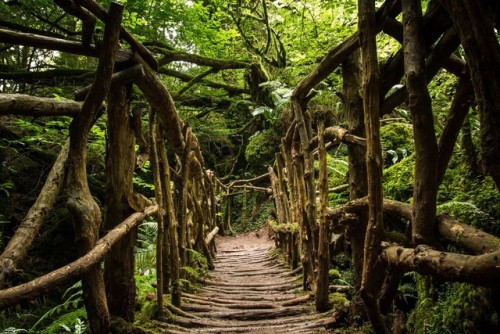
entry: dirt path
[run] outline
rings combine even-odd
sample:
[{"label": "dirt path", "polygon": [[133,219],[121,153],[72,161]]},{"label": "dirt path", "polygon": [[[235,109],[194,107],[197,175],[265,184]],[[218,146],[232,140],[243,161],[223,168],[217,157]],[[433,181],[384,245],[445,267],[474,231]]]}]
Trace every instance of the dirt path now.
[{"label": "dirt path", "polygon": [[173,324],[162,324],[162,329],[167,333],[326,333],[324,327],[334,321],[331,313],[318,314],[314,312],[308,295],[298,294],[301,289],[301,276],[296,276],[270,256],[269,251],[274,245],[265,235],[261,236],[252,233],[237,237],[217,238],[218,252],[215,268],[201,289],[195,294],[184,294],[182,309],[187,313],[183,316],[176,316]]}]

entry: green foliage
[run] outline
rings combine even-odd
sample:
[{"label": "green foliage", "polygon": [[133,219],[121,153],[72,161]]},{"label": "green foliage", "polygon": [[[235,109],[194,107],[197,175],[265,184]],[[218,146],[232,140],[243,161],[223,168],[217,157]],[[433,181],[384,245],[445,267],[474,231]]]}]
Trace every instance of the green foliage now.
[{"label": "green foliage", "polygon": [[383,126],[380,130],[381,143],[385,153],[385,162],[386,166],[394,164],[410,155],[414,152],[413,135],[411,124],[393,122]]},{"label": "green foliage", "polygon": [[81,307],[82,308],[77,309],[72,312],[64,314],[57,319],[50,325],[45,328],[38,333],[42,334],[58,334],[63,333],[82,334],[86,332],[87,326],[87,320],[86,322],[87,314],[85,308]]},{"label": "green foliage", "polygon": [[[327,153],[327,161],[328,183],[329,188],[332,188],[343,185],[347,183],[347,175],[349,167],[349,164],[346,157],[342,155],[337,156],[337,151],[335,156],[333,156],[329,153]],[[333,207],[347,203],[349,200],[349,193],[347,189],[341,192],[335,193],[329,193],[329,205]],[[319,174],[319,162],[315,160],[315,168]]]},{"label": "green foliage", "polygon": [[491,292],[485,288],[477,287],[461,283],[446,283],[439,293],[437,301],[435,302],[428,298],[420,301],[415,309],[410,316],[407,325],[409,332],[420,333],[438,334],[445,333],[472,333],[470,334],[490,333],[494,332],[500,324],[498,315],[494,310],[492,305],[493,301]]},{"label": "green foliage", "polygon": [[473,226],[482,227],[490,225],[494,220],[489,213],[483,211],[475,205],[469,202],[451,201],[440,205],[437,208],[439,212],[454,217],[459,220]]},{"label": "green foliage", "polygon": [[[81,318],[86,318],[86,312],[83,306],[83,292],[80,280],[73,285],[67,289],[61,298],[63,302],[50,309],[43,315],[39,319],[29,330],[30,333],[39,331],[40,333],[45,334],[59,333],[66,326],[76,326],[75,328],[84,329],[85,325]],[[42,324],[48,324],[48,326],[43,329],[39,329]]]},{"label": "green foliage", "polygon": [[15,186],[13,182],[12,181],[8,181],[0,184],[0,198],[2,195],[6,197],[10,197],[10,192]]},{"label": "green foliage", "polygon": [[[240,195],[234,196],[233,205],[231,211],[231,224],[236,233],[255,231],[259,229],[269,221],[275,210],[273,201],[267,201],[267,195],[259,192],[256,197],[250,195],[250,191],[246,196]],[[243,216],[243,200],[246,199],[246,212]],[[245,222],[244,225],[242,219],[245,216]],[[254,203],[256,200],[256,208],[254,208]]]},{"label": "green foliage", "polygon": [[415,154],[412,155],[387,168],[383,171],[384,183],[383,182],[384,192],[384,197],[405,202],[409,201],[413,195],[413,190],[415,162]]},{"label": "green foliage", "polygon": [[134,255],[135,257],[135,268],[139,275],[149,275],[151,272],[156,270],[156,242],[158,227],[158,223],[153,220],[147,220],[142,222],[138,227],[137,246],[136,246]]}]

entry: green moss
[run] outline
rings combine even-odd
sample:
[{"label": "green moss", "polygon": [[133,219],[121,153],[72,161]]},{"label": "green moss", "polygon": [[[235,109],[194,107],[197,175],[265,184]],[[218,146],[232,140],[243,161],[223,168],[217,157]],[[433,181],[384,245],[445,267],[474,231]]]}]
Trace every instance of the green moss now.
[{"label": "green moss", "polygon": [[329,295],[329,303],[334,309],[339,310],[344,310],[348,308],[350,304],[350,302],[343,293],[335,292],[330,294]]},{"label": "green moss", "polygon": [[328,273],[330,280],[332,280],[339,279],[341,276],[340,272],[338,271],[340,270],[334,269],[330,269]]},{"label": "green moss", "polygon": [[297,223],[292,223],[280,224],[274,220],[271,220],[267,222],[274,233],[298,233],[299,231],[299,227]]}]

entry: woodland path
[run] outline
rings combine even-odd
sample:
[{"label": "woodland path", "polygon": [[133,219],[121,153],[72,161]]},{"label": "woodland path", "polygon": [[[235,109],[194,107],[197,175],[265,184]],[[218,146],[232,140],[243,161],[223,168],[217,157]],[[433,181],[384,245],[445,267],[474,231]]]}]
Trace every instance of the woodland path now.
[{"label": "woodland path", "polygon": [[194,294],[184,294],[182,310],[187,312],[186,316],[176,316],[173,324],[158,324],[164,333],[327,333],[325,327],[335,322],[332,312],[320,314],[314,311],[310,296],[297,294],[301,289],[302,277],[294,275],[292,271],[281,264],[269,252],[274,246],[272,241],[265,236],[259,237],[255,232],[238,237],[221,237],[217,239],[218,251],[214,269],[210,274],[204,285]]}]

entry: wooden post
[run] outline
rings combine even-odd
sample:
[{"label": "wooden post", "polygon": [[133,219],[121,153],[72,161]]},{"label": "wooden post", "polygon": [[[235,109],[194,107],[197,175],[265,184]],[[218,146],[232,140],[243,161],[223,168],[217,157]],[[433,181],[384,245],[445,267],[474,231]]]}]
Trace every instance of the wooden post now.
[{"label": "wooden post", "polygon": [[164,318],[163,303],[163,260],[164,232],[164,217],[165,213],[164,206],[164,197],[162,191],[162,180],[160,172],[157,137],[157,129],[156,116],[153,109],[150,114],[150,123],[149,127],[150,137],[150,158],[154,179],[155,191],[155,195],[158,206],[157,220],[158,226],[156,248],[156,263],[157,287],[156,285],[157,293],[157,304],[158,314],[160,319]]},{"label": "wooden post", "polygon": [[321,211],[319,231],[318,260],[317,290],[315,296],[315,302],[316,310],[320,312],[326,311],[330,308],[329,301],[329,268],[330,260],[329,243],[330,239],[329,234],[329,224],[327,216],[328,202],[328,188],[327,158],[324,137],[324,123],[321,121],[318,127],[319,149],[319,180],[320,202]]},{"label": "wooden post", "polygon": [[435,232],[436,228],[434,223],[436,214],[437,188],[438,149],[434,126],[431,101],[427,88],[427,83],[425,73],[425,43],[424,45],[421,5],[419,1],[403,0],[402,3],[404,35],[404,65],[409,99],[408,100],[409,107],[412,114],[413,131],[415,143],[416,158],[415,167],[415,181],[413,195],[412,240],[415,245],[423,243],[434,246],[437,242]]},{"label": "wooden post", "polygon": [[171,302],[174,306],[179,307],[181,303],[180,278],[180,265],[179,246],[177,230],[177,222],[171,186],[171,182],[170,169],[165,148],[163,141],[160,141],[160,155],[163,167],[163,175],[166,192],[165,193],[168,222],[168,227],[170,239],[170,255],[171,293]]},{"label": "wooden post", "polygon": [[365,304],[368,316],[376,333],[390,334],[381,316],[377,299],[377,295],[381,286],[381,265],[378,259],[381,252],[381,243],[383,234],[382,191],[382,154],[380,138],[379,110],[380,106],[379,85],[379,71],[377,58],[375,16],[375,5],[374,0],[358,0],[359,16],[358,20],[361,48],[363,71],[363,100],[367,142],[366,165],[367,163],[369,210],[369,220],[365,238],[363,269],[360,294]]}]

